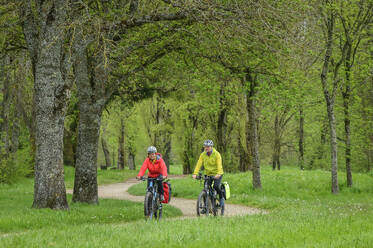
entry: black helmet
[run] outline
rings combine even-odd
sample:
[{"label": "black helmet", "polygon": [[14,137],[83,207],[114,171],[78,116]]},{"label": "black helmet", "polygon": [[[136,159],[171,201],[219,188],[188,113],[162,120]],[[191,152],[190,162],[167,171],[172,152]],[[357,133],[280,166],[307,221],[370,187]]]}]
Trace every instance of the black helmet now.
[{"label": "black helmet", "polygon": [[151,153],[156,153],[157,151],[156,147],[152,146],[150,146],[147,148],[147,152],[148,154]]},{"label": "black helmet", "polygon": [[214,145],[212,140],[205,140],[203,144],[205,146],[213,146]]}]

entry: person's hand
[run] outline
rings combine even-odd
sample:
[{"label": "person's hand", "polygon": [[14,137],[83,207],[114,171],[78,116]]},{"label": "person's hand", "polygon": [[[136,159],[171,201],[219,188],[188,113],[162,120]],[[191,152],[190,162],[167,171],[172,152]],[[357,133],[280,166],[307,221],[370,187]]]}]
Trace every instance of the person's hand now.
[{"label": "person's hand", "polygon": [[213,178],[218,179],[222,176],[218,174]]},{"label": "person's hand", "polygon": [[138,176],[135,177],[137,178],[135,179],[140,180],[140,177]]},{"label": "person's hand", "polygon": [[197,176],[194,174],[192,175],[193,179],[196,179]]}]

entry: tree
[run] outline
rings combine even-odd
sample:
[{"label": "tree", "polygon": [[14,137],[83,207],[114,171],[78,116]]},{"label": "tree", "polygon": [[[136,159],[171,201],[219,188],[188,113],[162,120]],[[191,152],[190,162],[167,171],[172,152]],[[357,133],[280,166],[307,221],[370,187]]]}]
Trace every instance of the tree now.
[{"label": "tree", "polygon": [[333,77],[331,80],[331,92],[329,89],[329,73],[331,69],[330,66],[330,60],[333,54],[333,42],[335,33],[334,33],[336,14],[335,10],[333,6],[333,1],[327,1],[322,7],[321,13],[320,13],[323,19],[323,27],[325,31],[324,42],[325,40],[325,49],[324,60],[322,68],[321,77],[321,83],[326,103],[329,125],[330,134],[331,142],[330,140],[331,150],[331,175],[332,183],[331,187],[332,193],[339,193],[338,177],[337,148],[337,144],[336,123],[334,110],[335,98],[339,80],[338,75],[338,71],[342,62],[340,59],[334,67],[333,73]]},{"label": "tree", "polygon": [[343,99],[345,134],[345,157],[346,165],[347,187],[352,187],[351,156],[351,128],[350,109],[351,96],[353,93],[351,71],[355,61],[356,55],[359,50],[360,46],[367,28],[372,19],[373,14],[373,2],[365,1],[357,2],[353,1],[348,3],[341,2],[340,4],[338,16],[342,24],[343,28],[340,39],[341,41],[340,48],[342,55],[344,52],[343,63],[345,75],[344,80],[342,80],[341,89]]},{"label": "tree", "polygon": [[[182,8],[174,13],[164,6],[149,8],[145,6],[139,7],[138,1],[131,1],[128,7],[127,3],[101,1],[95,6],[85,5],[80,1],[75,1],[81,21],[76,29],[74,47],[75,62],[74,67],[79,99],[79,119],[76,170],[74,186],[73,201],[93,203],[98,203],[97,190],[97,161],[98,141],[102,112],[105,105],[115,93],[120,91],[119,87],[131,88],[128,78],[163,56],[168,47],[162,47],[161,52],[148,56],[144,63],[134,56],[134,62],[130,64],[130,58],[139,48],[143,48],[148,43],[152,43],[153,40],[158,41],[157,36],[146,37],[142,40],[132,40],[131,34],[141,36],[143,31],[140,27],[157,22],[164,21],[181,20],[186,18],[186,10]],[[124,53],[118,54],[120,47],[116,51],[115,46],[126,41],[130,43],[124,49]],[[89,17],[92,11],[96,17],[95,21]],[[158,10],[165,10],[165,13],[157,13]],[[172,4],[166,0],[166,4]],[[95,24],[92,29],[92,22]],[[126,93],[134,92],[130,90]],[[143,14],[148,12],[150,15]],[[121,64],[124,61],[128,63]]]},{"label": "tree", "polygon": [[33,1],[23,1],[20,8],[23,31],[31,58],[34,78],[34,100],[35,142],[36,146],[34,197],[33,207],[38,208],[68,209],[64,179],[63,156],[63,142],[64,120],[70,85],[69,76],[69,58],[66,53],[64,43],[67,31],[66,25],[69,8],[67,0],[50,0],[46,1],[37,0]]}]

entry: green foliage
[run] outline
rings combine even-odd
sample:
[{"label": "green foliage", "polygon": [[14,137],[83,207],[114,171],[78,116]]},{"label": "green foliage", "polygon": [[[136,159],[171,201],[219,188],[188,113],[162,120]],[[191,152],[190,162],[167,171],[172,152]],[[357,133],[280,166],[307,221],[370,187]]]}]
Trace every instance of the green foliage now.
[{"label": "green foliage", "polygon": [[1,155],[0,162],[0,184],[3,183],[8,184],[12,184],[25,177],[32,175],[33,171],[33,156],[32,151],[30,145],[17,150],[16,153],[5,154],[4,151]]}]

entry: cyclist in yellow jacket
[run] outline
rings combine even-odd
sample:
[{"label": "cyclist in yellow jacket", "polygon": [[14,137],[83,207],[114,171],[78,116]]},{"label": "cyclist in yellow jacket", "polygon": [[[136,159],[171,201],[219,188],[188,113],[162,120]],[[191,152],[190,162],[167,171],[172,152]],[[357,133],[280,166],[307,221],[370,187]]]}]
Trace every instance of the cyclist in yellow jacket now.
[{"label": "cyclist in yellow jacket", "polygon": [[196,179],[198,173],[202,165],[204,166],[205,170],[205,174],[209,176],[214,176],[214,184],[213,186],[219,195],[220,199],[220,205],[222,206],[224,203],[223,199],[222,201],[223,196],[220,187],[223,174],[222,161],[220,153],[215,149],[213,147],[213,141],[211,140],[205,140],[204,143],[204,152],[202,152],[200,156],[194,171],[193,174],[193,179]]}]

